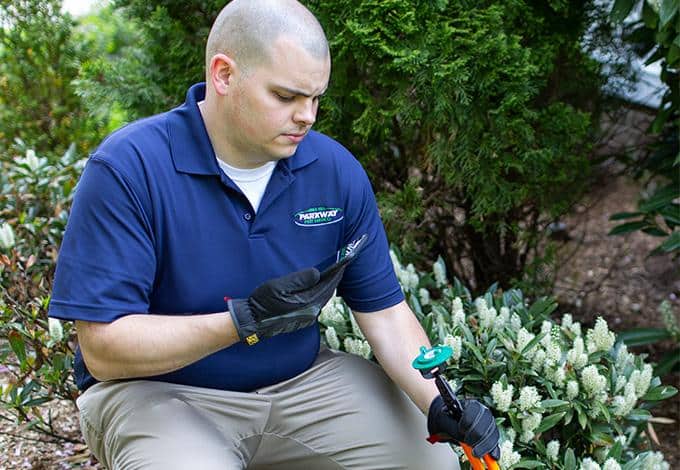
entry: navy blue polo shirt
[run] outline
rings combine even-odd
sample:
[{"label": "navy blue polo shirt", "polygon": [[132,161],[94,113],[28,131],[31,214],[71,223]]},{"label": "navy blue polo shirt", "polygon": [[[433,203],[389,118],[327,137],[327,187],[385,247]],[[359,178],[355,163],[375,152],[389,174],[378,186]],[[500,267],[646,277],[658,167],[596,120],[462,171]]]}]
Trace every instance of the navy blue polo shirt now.
[{"label": "navy blue polo shirt", "polygon": [[[244,194],[220,169],[197,105],[205,96],[205,84],[191,86],[184,104],[168,112],[135,122],[111,134],[91,156],[79,181],[59,256],[48,315],[57,319],[110,322],[129,314],[187,315],[226,311],[228,298],[244,298],[266,280],[318,264],[342,246],[367,232],[369,240],[359,256],[348,268],[337,291],[355,311],[372,312],[392,306],[404,299],[390,260],[387,240],[368,178],[358,161],[341,145],[321,133],[309,132],[292,157],[278,161],[256,215]],[[174,372],[146,379],[228,390],[248,391],[289,378],[307,369],[317,357],[320,341],[318,324],[304,329],[266,339],[253,346],[237,343]],[[95,383],[77,350],[75,362],[76,382],[82,390]]]}]

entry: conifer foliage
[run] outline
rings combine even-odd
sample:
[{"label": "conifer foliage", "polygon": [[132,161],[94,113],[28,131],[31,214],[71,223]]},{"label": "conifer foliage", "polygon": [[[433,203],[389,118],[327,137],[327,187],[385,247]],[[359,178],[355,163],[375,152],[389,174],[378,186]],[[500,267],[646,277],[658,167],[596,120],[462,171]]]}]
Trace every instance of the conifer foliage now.
[{"label": "conifer foliage", "polygon": [[26,143],[39,152],[50,151],[60,155],[75,141],[80,149],[87,149],[101,136],[97,134],[98,123],[89,120],[86,111],[70,82],[78,76],[80,63],[88,57],[84,45],[76,40],[73,35],[74,21],[69,15],[62,14],[60,0],[49,0],[41,1],[27,0],[0,3],[0,152],[13,146],[16,139]]},{"label": "conifer foliage", "polygon": [[[533,3],[528,1],[317,0],[303,1],[318,17],[331,43],[333,66],[330,90],[323,99],[317,126],[346,145],[366,166],[372,178],[391,240],[404,248],[406,254],[423,261],[442,253],[448,268],[471,286],[485,286],[497,281],[506,286],[535,259],[534,251],[546,232],[544,228],[575,201],[586,181],[589,149],[602,76],[584,46],[585,32],[598,11],[591,1]],[[209,27],[224,2],[116,0],[116,5],[136,23],[141,39],[128,53],[99,72],[89,84],[107,91],[91,94],[124,104],[131,117],[140,117],[182,101],[187,86],[203,79],[203,50]]]}]

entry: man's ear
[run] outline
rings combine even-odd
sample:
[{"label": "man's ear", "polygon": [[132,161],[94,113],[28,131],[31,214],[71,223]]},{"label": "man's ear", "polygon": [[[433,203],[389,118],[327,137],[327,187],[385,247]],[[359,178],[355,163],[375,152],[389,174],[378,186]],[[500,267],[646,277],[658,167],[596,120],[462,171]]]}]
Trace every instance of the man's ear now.
[{"label": "man's ear", "polygon": [[225,54],[220,53],[215,55],[211,58],[209,76],[214,89],[218,95],[223,96],[228,93],[230,86],[233,82],[234,75],[237,71],[237,67],[236,63],[232,58]]}]

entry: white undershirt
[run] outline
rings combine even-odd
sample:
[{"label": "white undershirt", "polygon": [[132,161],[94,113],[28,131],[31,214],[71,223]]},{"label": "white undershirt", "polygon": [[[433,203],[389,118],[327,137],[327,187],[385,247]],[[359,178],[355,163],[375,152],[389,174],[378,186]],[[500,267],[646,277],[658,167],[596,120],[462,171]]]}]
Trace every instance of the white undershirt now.
[{"label": "white undershirt", "polygon": [[233,180],[236,185],[240,188],[251,204],[255,212],[257,212],[266,188],[276,165],[276,161],[268,162],[261,166],[253,169],[247,169],[237,168],[229,165],[217,157],[217,162],[226,175]]}]

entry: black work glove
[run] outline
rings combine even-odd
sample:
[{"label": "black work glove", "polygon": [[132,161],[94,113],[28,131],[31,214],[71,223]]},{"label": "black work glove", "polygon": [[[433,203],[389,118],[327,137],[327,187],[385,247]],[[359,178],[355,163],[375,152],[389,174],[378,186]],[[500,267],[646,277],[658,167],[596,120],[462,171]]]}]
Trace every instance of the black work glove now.
[{"label": "black work glove", "polygon": [[428,416],[428,430],[431,435],[444,434],[448,436],[457,443],[464,443],[470,446],[475,457],[481,458],[488,453],[497,461],[500,457],[500,449],[499,444],[500,434],[492,414],[488,408],[478,401],[461,399],[460,402],[463,409],[462,415],[459,421],[451,417],[448,413],[442,397],[438,395],[430,405]]},{"label": "black work glove", "polygon": [[331,298],[343,275],[346,264],[342,266],[330,275],[322,277],[316,268],[310,268],[267,281],[261,285],[246,299],[231,299],[227,304],[240,339],[250,345],[257,343],[260,339],[294,331],[311,325],[315,322],[321,309]]}]

